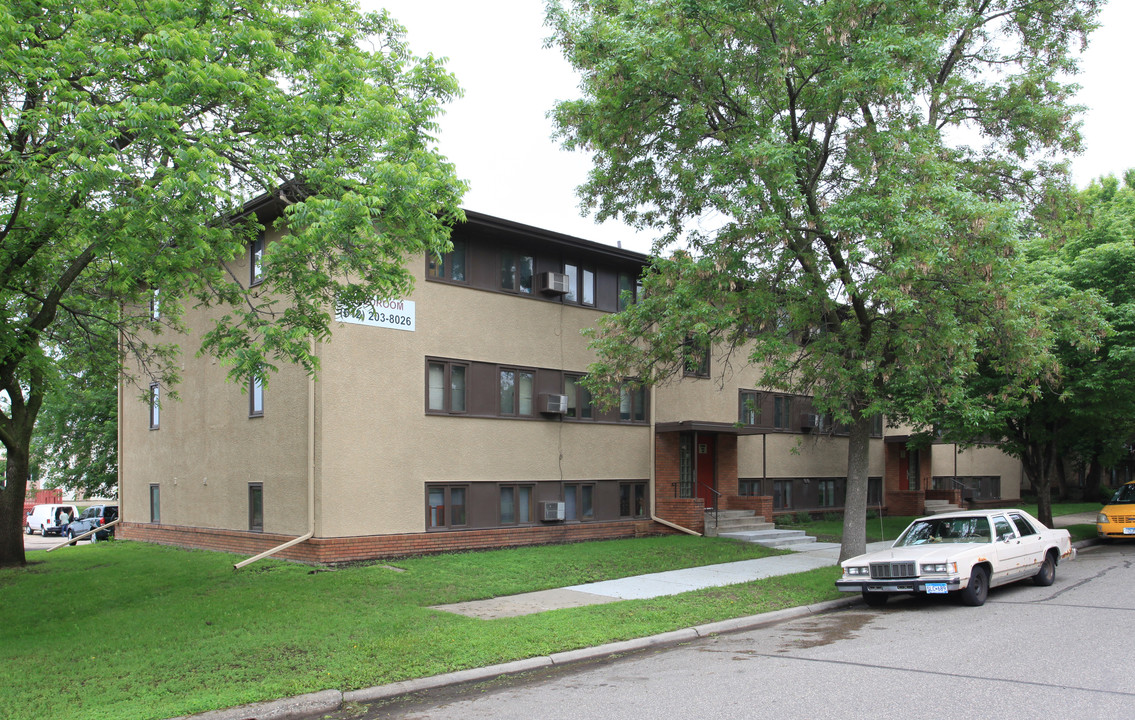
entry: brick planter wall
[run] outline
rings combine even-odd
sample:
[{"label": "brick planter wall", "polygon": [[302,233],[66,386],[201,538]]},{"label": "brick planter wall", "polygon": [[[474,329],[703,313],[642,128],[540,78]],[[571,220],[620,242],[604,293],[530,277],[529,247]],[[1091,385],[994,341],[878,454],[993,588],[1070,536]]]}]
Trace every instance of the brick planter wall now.
[{"label": "brick planter wall", "polygon": [[886,500],[887,514],[901,516],[915,516],[924,514],[926,491],[892,491],[887,493]]},{"label": "brick planter wall", "polygon": [[952,504],[962,507],[962,493],[960,489],[954,489],[950,490],[925,490],[925,499],[930,500],[945,500]]},{"label": "brick planter wall", "polygon": [[731,510],[750,510],[754,511],[755,516],[763,517],[766,522],[773,522],[773,500],[772,496],[730,496],[725,498],[725,502],[724,509]]},{"label": "brick planter wall", "polygon": [[657,497],[655,514],[659,517],[670,522],[699,533],[704,533],[705,527],[705,514],[704,501],[699,498],[667,498]]},{"label": "brick planter wall", "polygon": [[[337,563],[385,558],[530,545],[550,544],[671,534],[677,531],[647,519],[613,522],[566,524],[513,528],[333,538],[314,538],[284,550],[272,557],[310,563]],[[212,550],[251,556],[285,543],[295,537],[286,535],[139,523],[122,523],[116,535],[120,538],[188,548]]]}]

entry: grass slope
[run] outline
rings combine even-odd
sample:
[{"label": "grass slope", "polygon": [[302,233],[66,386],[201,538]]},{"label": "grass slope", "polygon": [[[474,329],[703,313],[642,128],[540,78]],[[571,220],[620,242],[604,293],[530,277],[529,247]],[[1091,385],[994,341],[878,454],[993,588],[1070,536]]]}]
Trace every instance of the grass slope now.
[{"label": "grass slope", "polygon": [[658,599],[627,601],[498,620],[480,620],[429,609],[430,605],[512,594],[636,574],[764,556],[776,551],[722,540],[677,536],[436,556],[328,570],[269,560],[234,573],[234,556],[125,542],[82,545],[49,554],[32,552],[27,568],[0,570],[0,661],[7,670],[0,697],[5,718],[163,718],[330,688],[353,689],[653,634],[692,625],[836,598],[836,568]]}]

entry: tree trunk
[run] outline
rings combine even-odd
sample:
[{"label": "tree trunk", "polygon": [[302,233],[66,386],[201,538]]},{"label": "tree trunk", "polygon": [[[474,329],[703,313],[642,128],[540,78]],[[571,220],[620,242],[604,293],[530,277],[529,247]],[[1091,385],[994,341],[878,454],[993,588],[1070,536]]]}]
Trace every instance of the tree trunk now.
[{"label": "tree trunk", "polygon": [[857,412],[857,419],[851,424],[848,447],[847,481],[844,505],[843,534],[839,559],[841,561],[863,554],[866,550],[866,515],[868,492],[869,449],[871,418]]},{"label": "tree trunk", "polygon": [[7,454],[4,484],[0,492],[0,567],[26,564],[23,534],[25,518],[23,509],[26,492],[29,464],[30,433],[27,433],[26,442],[22,443],[23,447],[5,447]]}]

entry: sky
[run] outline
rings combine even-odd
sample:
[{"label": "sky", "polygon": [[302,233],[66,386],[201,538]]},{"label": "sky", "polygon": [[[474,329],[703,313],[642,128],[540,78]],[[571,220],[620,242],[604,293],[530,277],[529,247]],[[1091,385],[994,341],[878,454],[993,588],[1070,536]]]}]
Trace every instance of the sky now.
[{"label": "sky", "polygon": [[[576,188],[585,181],[590,161],[584,153],[568,152],[552,137],[554,129],[546,114],[557,101],[579,97],[577,76],[557,49],[543,47],[550,32],[544,24],[543,0],[360,0],[366,10],[384,7],[407,29],[407,42],[415,54],[449,58],[445,66],[456,75],[465,95],[449,104],[440,122],[439,150],[455,164],[459,176],[471,184],[462,206],[468,209],[602,243],[648,252],[653,238],[613,220],[599,226],[592,217],[582,217]],[[1101,26],[1082,58],[1079,103],[1089,108],[1082,118],[1086,149],[1072,164],[1075,183],[1082,187],[1095,178],[1135,167],[1135,143],[1130,125],[1135,103],[1131,74],[1135,69],[1135,44],[1129,36],[1135,27],[1135,1],[1113,0],[1101,12]]]}]

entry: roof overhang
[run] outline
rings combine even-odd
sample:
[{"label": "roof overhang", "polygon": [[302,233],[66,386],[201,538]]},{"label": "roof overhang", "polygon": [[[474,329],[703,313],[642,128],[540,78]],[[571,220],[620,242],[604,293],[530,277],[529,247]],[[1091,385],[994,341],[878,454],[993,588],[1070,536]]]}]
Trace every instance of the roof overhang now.
[{"label": "roof overhang", "polygon": [[766,434],[766,430],[747,426],[740,426],[730,423],[708,421],[687,420],[683,421],[656,423],[655,428],[656,433],[687,432],[696,432],[738,436],[758,435]]}]

